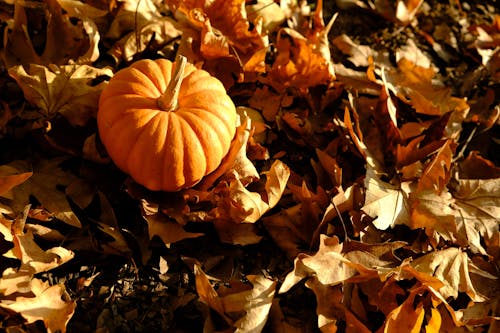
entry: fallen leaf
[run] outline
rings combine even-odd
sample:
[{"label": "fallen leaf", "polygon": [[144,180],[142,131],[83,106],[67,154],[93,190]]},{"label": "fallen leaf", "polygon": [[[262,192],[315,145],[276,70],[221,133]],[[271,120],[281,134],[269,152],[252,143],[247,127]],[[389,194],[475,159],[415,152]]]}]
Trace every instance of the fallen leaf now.
[{"label": "fallen leaf", "polygon": [[434,191],[438,194],[442,192],[447,184],[451,176],[451,168],[452,158],[456,145],[450,138],[445,144],[438,149],[437,153],[427,164],[419,180],[417,191],[425,191],[430,190]]},{"label": "fallen leaf", "polygon": [[283,91],[287,88],[292,86],[302,90],[322,84],[328,85],[335,79],[335,75],[330,68],[329,63],[330,60],[324,59],[322,55],[312,48],[307,39],[295,31],[287,28],[283,28],[278,32],[278,36],[276,44],[277,54],[266,79],[266,81],[278,91]]},{"label": "fallen leaf", "polygon": [[488,251],[484,248],[483,243],[488,247],[498,247],[500,241],[498,236],[499,230],[500,202],[500,182],[498,178],[485,180],[478,179],[470,180],[458,180],[458,186],[453,190],[453,195],[455,199],[453,206],[457,222],[458,231],[467,238],[469,244],[473,251],[486,255]]},{"label": "fallen leaf", "polygon": [[14,235],[14,243],[17,248],[18,246],[19,254],[18,259],[21,259],[22,269],[31,273],[29,274],[34,274],[44,272],[60,266],[73,258],[75,253],[62,247],[55,247],[44,250],[35,243],[32,232],[29,231],[19,235]]},{"label": "fallen leaf", "polygon": [[31,172],[20,172],[19,170],[8,165],[2,165],[0,168],[0,196],[6,196],[7,192],[8,192],[17,185],[21,184],[34,174]]},{"label": "fallen leaf", "polygon": [[[74,227],[81,227],[80,221],[71,208],[67,200],[65,192],[59,189],[59,186],[67,186],[77,178],[77,177],[68,172],[64,171],[59,166],[66,158],[57,158],[49,161],[43,160],[33,165],[33,175],[23,183],[17,186],[12,189],[13,197],[10,203],[12,209],[16,212],[22,211],[30,201],[29,197],[32,195],[40,202],[42,206],[52,213],[57,218]],[[31,169],[26,161],[15,161],[9,164],[12,167],[26,170]]]},{"label": "fallen leaf", "polygon": [[[213,288],[207,276],[197,264],[194,268],[196,279],[196,288],[201,301],[217,312],[236,333],[251,332],[256,333],[261,332],[266,323],[273,300],[276,286],[276,282],[268,279],[262,276],[250,275],[246,277],[250,284],[232,283],[231,288],[219,288],[217,292]],[[236,315],[237,320],[230,319]]]},{"label": "fallen leaf", "polygon": [[368,168],[365,180],[366,194],[365,202],[362,210],[367,214],[376,219],[371,223],[380,230],[385,230],[398,224],[406,224],[409,220],[410,215],[409,210],[408,196],[410,192],[408,183],[404,183],[399,186],[392,185],[381,180],[377,177],[372,170]]},{"label": "fallen leaf", "polygon": [[35,278],[31,282],[31,289],[34,295],[33,297],[17,296],[14,302],[0,301],[0,307],[6,308],[20,313],[30,324],[40,319],[43,322],[49,333],[54,332],[66,332],[66,325],[71,318],[76,308],[76,302],[69,300],[65,300],[68,298],[65,290],[62,285],[57,285],[51,286],[47,283]]},{"label": "fallen leaf", "polygon": [[[9,21],[10,29],[6,30],[5,47],[3,51],[3,58],[8,67],[21,64],[32,64],[47,65],[54,64],[59,65],[66,64],[71,60],[80,64],[91,63],[99,57],[98,45],[100,37],[97,27],[94,22],[86,17],[71,16],[64,12],[57,0],[46,0],[42,3],[29,6],[24,3],[16,2],[14,19]],[[31,40],[29,30],[31,26],[30,17],[26,14],[25,6],[38,14],[46,17],[47,22],[45,41],[43,52],[39,55],[36,51]]]},{"label": "fallen leaf", "polygon": [[33,64],[26,67],[20,65],[9,68],[9,75],[15,79],[23,91],[25,97],[28,102],[37,107],[43,112],[44,118],[53,118],[57,113],[61,114],[74,126],[82,126],[86,125],[90,118],[94,118],[96,115],[99,96],[106,83],[105,81],[94,85],[93,80],[100,77],[110,77],[113,75],[111,69],[100,69],[85,65],[64,65],[60,66],[52,65],[45,66]]},{"label": "fallen leaf", "polygon": [[479,274],[493,280],[498,278],[476,267],[467,256],[467,253],[458,248],[449,248],[443,250],[433,251],[411,262],[410,265],[419,272],[432,276],[440,280],[444,285],[438,291],[445,299],[449,297],[457,298],[459,292],[464,292],[475,302],[484,302],[486,299],[481,295],[477,293],[472,283],[470,273]]},{"label": "fallen leaf", "polygon": [[230,181],[229,186],[221,189],[217,194],[217,207],[213,215],[228,218],[236,223],[253,223],[260,219],[267,211],[276,205],[286,187],[287,181],[290,175],[290,170],[285,164],[277,159],[272,165],[267,174],[264,193],[252,192],[246,188],[236,175]]},{"label": "fallen leaf", "polygon": [[172,242],[173,243],[189,238],[194,238],[199,237],[204,235],[201,233],[191,233],[184,230],[183,226],[174,221],[171,221],[170,218],[160,213],[155,214],[143,214],[144,219],[147,221],[148,227],[148,233],[151,240],[155,236],[159,237],[168,248]]},{"label": "fallen leaf", "polygon": [[294,261],[294,268],[292,272],[288,273],[280,288],[279,293],[284,293],[291,289],[292,287],[305,278],[315,276],[321,284],[326,285],[333,286],[342,282],[358,273],[351,263],[342,253],[343,245],[339,243],[338,238],[329,238],[324,235],[321,235],[319,251],[315,255],[299,254]]}]

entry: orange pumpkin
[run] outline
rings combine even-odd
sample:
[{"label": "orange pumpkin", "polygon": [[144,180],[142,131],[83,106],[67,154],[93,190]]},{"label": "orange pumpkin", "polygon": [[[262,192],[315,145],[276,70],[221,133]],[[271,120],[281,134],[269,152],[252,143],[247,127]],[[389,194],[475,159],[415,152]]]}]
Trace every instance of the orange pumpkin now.
[{"label": "orange pumpkin", "polygon": [[205,176],[217,168],[228,151],[236,130],[236,110],[224,87],[220,81],[206,72],[186,62],[183,56],[177,58],[175,63],[165,59],[151,60],[141,60],[116,73],[100,96],[97,118],[100,137],[111,158],[119,168],[128,174],[138,183],[151,190],[176,191],[193,186]]}]

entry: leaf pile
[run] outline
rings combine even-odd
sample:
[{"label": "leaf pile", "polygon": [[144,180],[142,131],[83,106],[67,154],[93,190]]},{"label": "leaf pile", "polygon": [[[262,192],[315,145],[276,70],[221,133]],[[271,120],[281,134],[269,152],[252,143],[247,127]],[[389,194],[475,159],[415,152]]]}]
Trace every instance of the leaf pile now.
[{"label": "leaf pile", "polygon": [[[45,0],[32,2],[7,1],[0,6],[3,40],[0,85],[0,236],[0,327],[10,330],[35,332],[96,331],[310,332],[445,332],[498,331],[500,324],[499,291],[500,237],[500,171],[498,153],[500,58],[500,16],[494,2],[380,1],[327,1],[159,0],[89,1]],[[174,58],[178,53],[221,80],[238,108],[241,121],[229,152],[217,170],[191,189],[175,193],[153,193],[135,183],[114,166],[102,146],[96,124],[97,103],[102,90],[116,71],[144,58]]]}]

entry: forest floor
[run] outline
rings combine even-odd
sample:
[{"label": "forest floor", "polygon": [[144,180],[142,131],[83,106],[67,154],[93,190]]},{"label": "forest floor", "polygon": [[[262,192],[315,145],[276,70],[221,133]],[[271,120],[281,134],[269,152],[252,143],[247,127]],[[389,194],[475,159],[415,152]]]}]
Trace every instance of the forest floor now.
[{"label": "forest floor", "polygon": [[[231,1],[225,14],[206,7],[204,14],[229,42],[230,56],[208,58],[200,49],[200,28],[185,27],[187,17],[175,16],[166,4],[183,9],[179,1],[74,1],[87,8],[54,0],[32,3],[1,4],[0,11],[4,39],[0,72],[0,239],[0,330],[7,332],[239,332],[365,332],[376,331],[399,332],[493,332],[499,328],[500,309],[498,283],[500,256],[498,228],[500,193],[499,115],[500,111],[500,17],[498,1],[398,1],[409,6],[398,13],[391,1],[387,7],[370,8],[371,1],[324,1],[322,13],[314,3],[287,7],[271,1]],[[186,57],[221,79],[236,106],[244,106],[255,124],[255,135],[247,141],[246,159],[261,177],[233,193],[234,179],[224,176],[210,187],[171,193],[151,192],[134,182],[111,162],[99,140],[96,122],[97,98],[112,74],[139,59],[174,58],[178,50],[186,51],[186,35],[195,39]],[[266,19],[268,45],[255,37],[255,11]],[[225,15],[238,17],[238,10],[247,10],[245,40]],[[257,192],[265,208],[252,222],[244,209],[258,209],[249,203]],[[62,87],[56,86],[63,66],[75,66]],[[264,49],[265,71],[249,60]],[[295,75],[275,66],[280,60],[294,65]],[[272,11],[254,10],[263,4]],[[90,10],[87,18],[76,9]],[[253,48],[243,53],[243,42]],[[224,204],[238,206],[227,211]]]}]

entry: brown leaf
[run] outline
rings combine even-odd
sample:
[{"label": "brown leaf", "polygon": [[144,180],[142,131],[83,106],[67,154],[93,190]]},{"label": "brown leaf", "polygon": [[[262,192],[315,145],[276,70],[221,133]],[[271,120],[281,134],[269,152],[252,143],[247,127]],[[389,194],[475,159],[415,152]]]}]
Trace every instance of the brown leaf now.
[{"label": "brown leaf", "polygon": [[428,162],[418,183],[417,191],[420,192],[430,190],[434,191],[438,194],[442,192],[447,184],[451,176],[451,167],[452,159],[456,145],[450,138],[437,152],[437,154]]},{"label": "brown leaf", "polygon": [[291,289],[296,284],[305,278],[315,276],[321,284],[326,285],[333,286],[342,282],[354,276],[357,272],[350,261],[342,254],[343,245],[339,243],[338,238],[335,237],[329,238],[324,235],[321,235],[319,251],[313,255],[301,254],[294,260],[294,270],[287,275],[280,288],[280,293],[284,293]]},{"label": "brown leaf", "polygon": [[397,186],[387,183],[381,180],[374,174],[373,170],[368,169],[365,180],[366,194],[365,203],[362,209],[364,212],[375,219],[372,223],[380,230],[385,230],[397,224],[404,224],[408,222],[410,216],[409,211],[408,196],[410,192],[409,183],[404,183]]},{"label": "brown leaf", "polygon": [[472,151],[465,160],[459,163],[459,174],[461,179],[487,179],[500,178],[500,167],[496,166],[493,162],[481,156],[478,151]]},{"label": "brown leaf", "polygon": [[25,10],[26,3],[16,2],[14,19],[10,22],[11,29],[6,30],[5,48],[3,54],[3,58],[8,67],[20,64],[40,64],[46,65],[53,64],[60,65],[65,64],[72,60],[78,63],[90,63],[96,60],[99,56],[98,44],[99,40],[99,33],[94,22],[86,17],[77,17],[66,14],[56,0],[46,0],[42,3],[30,7],[30,14],[43,16],[47,23],[44,47],[42,54],[38,55],[30,38],[29,30],[43,27],[30,27],[37,22],[28,16]]},{"label": "brown leaf", "polygon": [[[268,279],[262,276],[252,275],[246,276],[251,285],[243,285],[240,283],[232,283],[230,288],[221,288],[217,291],[214,290],[207,276],[198,265],[195,265],[196,287],[200,299],[219,314],[234,330],[236,333],[251,332],[256,333],[261,332],[266,322],[274,297],[276,282]],[[231,319],[235,314],[239,314],[235,320]]]},{"label": "brown leaf", "polygon": [[66,300],[68,297],[62,284],[51,286],[49,284],[38,279],[31,280],[31,290],[35,296],[31,297],[18,296],[13,303],[8,303],[4,301],[0,302],[0,307],[10,309],[19,313],[30,323],[40,320],[43,322],[49,333],[54,332],[66,332],[66,325],[71,318],[76,308],[76,302],[70,300]]},{"label": "brown leaf", "polygon": [[[57,218],[74,227],[82,227],[78,218],[72,210],[67,200],[66,194],[58,188],[61,186],[67,186],[74,181],[77,177],[70,173],[62,170],[59,166],[64,159],[59,158],[48,161],[42,160],[33,166],[33,175],[23,183],[17,186],[12,189],[13,198],[10,202],[12,209],[17,212],[22,211],[30,201],[29,197],[32,195],[40,202],[42,206],[52,213]],[[30,169],[26,161],[15,161],[9,165],[15,168]]]},{"label": "brown leaf", "polygon": [[278,91],[282,91],[289,87],[295,87],[299,89],[305,89],[322,84],[330,84],[335,78],[333,71],[328,64],[330,60],[324,59],[322,55],[312,48],[307,39],[295,31],[287,28],[282,28],[278,33],[278,38],[276,43],[277,53],[276,58],[269,71],[267,80]]},{"label": "brown leaf", "polygon": [[100,69],[85,65],[68,65],[58,66],[52,65],[44,66],[32,64],[26,68],[22,65],[14,66],[9,69],[9,75],[15,79],[22,90],[27,101],[40,109],[46,118],[50,118],[60,113],[74,126],[78,125],[82,126],[86,125],[89,119],[96,116],[98,101],[100,94],[107,82],[102,82],[96,85],[92,84],[94,79],[101,76],[106,76],[111,77],[113,74],[110,69]]},{"label": "brown leaf", "polygon": [[236,223],[253,223],[260,219],[266,212],[277,204],[285,188],[290,175],[290,171],[288,167],[280,161],[276,160],[267,173],[267,179],[265,185],[265,193],[251,192],[245,187],[237,176],[230,180],[228,187],[222,188],[218,194],[217,206],[215,215],[230,219]]},{"label": "brown leaf", "polygon": [[75,253],[62,247],[56,247],[44,250],[35,243],[32,232],[30,231],[19,235],[14,235],[14,243],[15,247],[18,247],[19,253],[18,259],[20,259],[22,264],[22,269],[31,273],[29,274],[34,274],[44,272],[60,266],[73,258]]},{"label": "brown leaf", "polygon": [[[500,246],[500,240],[498,236],[499,228],[498,219],[500,215],[500,181],[498,177],[494,179],[482,180],[478,179],[472,180],[459,180],[458,184],[453,193],[455,200],[453,207],[457,222],[458,231],[467,238],[469,244],[474,252],[478,252],[485,255],[489,247],[495,248]],[[485,250],[482,243],[487,245]]]},{"label": "brown leaf", "polygon": [[27,180],[27,179],[34,174],[31,172],[19,172],[21,171],[8,165],[2,165],[0,168],[0,196],[5,196],[11,189]]},{"label": "brown leaf", "polygon": [[194,238],[199,237],[204,235],[201,233],[191,233],[184,230],[183,226],[175,222],[171,221],[171,219],[160,213],[155,214],[143,214],[144,219],[147,221],[148,227],[148,233],[151,240],[154,236],[158,236],[165,244],[168,248],[172,242],[173,243],[189,238]]},{"label": "brown leaf", "polygon": [[477,268],[468,257],[467,253],[457,248],[449,248],[444,250],[433,251],[411,262],[410,265],[420,273],[427,274],[440,280],[444,285],[437,290],[445,299],[449,297],[457,298],[459,292],[464,292],[475,302],[481,302],[486,301],[484,297],[476,292],[475,288],[471,280],[470,274],[473,273],[495,280],[498,278],[488,273]]}]

